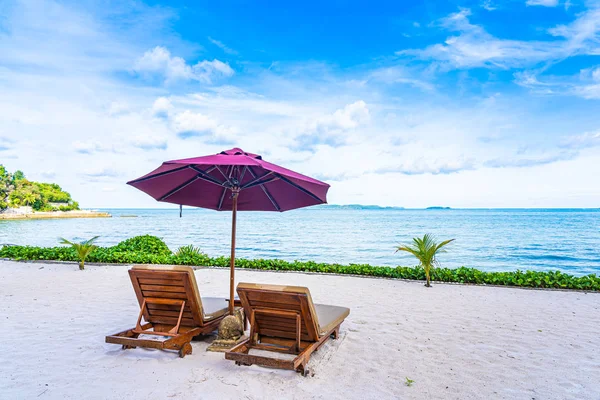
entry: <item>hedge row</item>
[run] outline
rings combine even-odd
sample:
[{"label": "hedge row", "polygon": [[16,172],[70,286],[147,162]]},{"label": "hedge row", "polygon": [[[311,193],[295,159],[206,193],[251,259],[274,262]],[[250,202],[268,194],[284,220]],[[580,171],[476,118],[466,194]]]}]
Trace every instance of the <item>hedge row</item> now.
[{"label": "hedge row", "polygon": [[[457,269],[439,268],[432,270],[432,281],[478,284],[485,284],[541,288],[555,288],[600,291],[600,276],[593,274],[579,277],[556,271],[544,272],[534,271],[486,272],[472,268],[462,267]],[[93,251],[86,261],[91,262],[136,264],[168,264],[202,266],[229,267],[229,257],[219,257],[213,258],[197,250],[187,251],[179,251],[174,254],[166,247],[156,242],[157,238],[146,236],[133,238],[112,247],[100,247]],[[373,266],[366,264],[351,264],[347,265],[322,263],[307,261],[288,261],[273,259],[236,259],[236,267],[261,270],[291,271],[348,274],[402,279],[425,280],[424,270],[419,267],[399,267]],[[47,260],[78,261],[74,250],[69,247],[53,247],[47,248],[27,246],[4,246],[0,251],[0,258],[8,258],[16,260]],[[141,248],[147,251],[136,250]]]}]

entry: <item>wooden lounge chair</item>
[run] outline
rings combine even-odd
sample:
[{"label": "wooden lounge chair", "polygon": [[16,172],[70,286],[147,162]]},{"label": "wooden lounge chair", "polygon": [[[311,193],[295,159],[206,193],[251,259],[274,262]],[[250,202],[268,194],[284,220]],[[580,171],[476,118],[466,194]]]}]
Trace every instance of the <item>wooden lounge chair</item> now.
[{"label": "wooden lounge chair", "polygon": [[[236,289],[251,325],[249,338],[225,353],[226,359],[233,360],[239,365],[250,365],[254,364],[298,371],[305,376],[308,374],[307,365],[311,355],[315,351],[331,337],[338,339],[340,325],[349,314],[350,309],[342,307],[314,304],[308,289],[304,287],[240,283]],[[297,355],[292,359],[287,359],[250,354],[253,349],[285,353]]]},{"label": "wooden lounge chair", "polygon": [[[200,297],[193,269],[186,266],[155,266],[137,265],[128,271],[140,306],[140,311],[137,322],[134,328],[106,337],[106,343],[121,344],[123,349],[139,347],[178,350],[180,358],[192,353],[191,341],[194,336],[209,333],[217,329],[220,322],[227,315],[228,303],[225,298],[205,297]],[[167,337],[166,341],[138,337],[141,335],[149,335]]]}]

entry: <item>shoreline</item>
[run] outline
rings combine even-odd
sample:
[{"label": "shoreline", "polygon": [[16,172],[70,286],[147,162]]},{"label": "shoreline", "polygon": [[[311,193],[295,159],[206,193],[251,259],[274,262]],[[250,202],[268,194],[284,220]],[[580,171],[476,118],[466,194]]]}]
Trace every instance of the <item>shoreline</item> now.
[{"label": "shoreline", "polygon": [[75,211],[59,211],[43,212],[21,213],[0,213],[0,220],[16,220],[39,219],[59,219],[82,218],[110,218],[113,216],[106,212],[82,210]]}]

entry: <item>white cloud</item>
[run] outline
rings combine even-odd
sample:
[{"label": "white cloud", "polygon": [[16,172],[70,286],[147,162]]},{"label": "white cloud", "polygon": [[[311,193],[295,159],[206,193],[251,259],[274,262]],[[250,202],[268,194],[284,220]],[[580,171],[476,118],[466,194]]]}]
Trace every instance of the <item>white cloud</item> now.
[{"label": "white cloud", "polygon": [[197,137],[203,137],[208,141],[214,143],[220,143],[225,144],[232,143],[237,132],[235,128],[229,127],[219,123],[210,116],[188,110],[174,116],[172,122],[172,126],[177,135],[183,139],[187,139]]},{"label": "white cloud", "polygon": [[485,0],[481,3],[481,7],[489,11],[493,11],[497,9],[497,7],[493,4],[492,0]]},{"label": "white cloud", "polygon": [[146,150],[159,149],[163,150],[167,148],[167,139],[163,137],[151,134],[144,135],[136,135],[130,139],[130,143],[135,147]]},{"label": "white cloud", "polygon": [[552,95],[563,95],[575,96],[590,100],[600,99],[600,68],[592,69],[582,69],[578,75],[570,76],[546,76],[542,81],[538,76],[538,72],[534,71],[528,71],[518,72],[514,74],[516,83],[521,86],[531,89],[534,93]]},{"label": "white cloud", "polygon": [[332,129],[341,129],[343,130],[352,129],[368,122],[370,118],[369,110],[365,102],[360,100],[350,104],[346,105],[343,109],[339,109],[334,112],[333,115],[324,117],[318,120],[316,125],[318,130],[325,129],[327,130]]},{"label": "white cloud", "polygon": [[215,59],[211,61],[205,60],[201,61],[194,65],[188,65],[184,59],[176,56],[172,56],[169,50],[162,46],[158,46],[145,52],[135,63],[133,67],[134,71],[142,75],[149,76],[157,76],[164,77],[165,84],[174,83],[180,81],[188,81],[193,80],[208,84],[212,83],[214,79],[233,76],[235,71],[227,64]]},{"label": "white cloud", "polygon": [[408,85],[427,91],[432,91],[436,88],[433,84],[423,79],[416,78],[417,73],[398,66],[386,67],[376,69],[370,72],[368,78],[374,81],[383,82],[389,84],[396,83]]},{"label": "white cloud", "polygon": [[168,98],[164,97],[158,97],[154,102],[152,108],[152,115],[162,118],[167,118],[172,110],[173,106],[171,102]]},{"label": "white cloud", "polygon": [[527,6],[538,6],[551,7],[555,7],[559,4],[559,0],[527,0],[526,3]]},{"label": "white cloud", "polygon": [[459,34],[447,38],[444,43],[431,45],[423,49],[400,50],[396,53],[401,56],[414,56],[421,59],[437,61],[443,68],[468,68],[483,67],[506,68],[521,68],[534,65],[543,62],[561,60],[574,55],[581,55],[585,54],[594,55],[600,54],[600,8],[592,8],[581,14],[570,24],[557,26],[548,30],[550,35],[564,39],[543,41],[539,40],[527,41],[497,38],[486,31],[482,26],[470,23],[469,18],[472,14],[470,9],[462,9],[438,21],[439,26],[443,28]]},{"label": "white cloud", "polygon": [[567,138],[563,141],[562,146],[567,148],[578,149],[583,149],[587,148],[600,146],[600,130],[596,132],[587,132],[583,134],[579,135],[574,135]]}]

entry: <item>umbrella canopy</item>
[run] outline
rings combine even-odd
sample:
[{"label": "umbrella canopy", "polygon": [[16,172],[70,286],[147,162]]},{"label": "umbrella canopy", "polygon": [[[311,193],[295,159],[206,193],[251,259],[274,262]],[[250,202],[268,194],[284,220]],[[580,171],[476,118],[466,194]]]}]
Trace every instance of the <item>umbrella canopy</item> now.
[{"label": "umbrella canopy", "polygon": [[260,155],[245,152],[237,147],[215,155],[168,161],[150,173],[127,183],[148,194],[158,201],[223,211],[233,211],[232,227],[230,294],[230,314],[233,312],[236,211],[285,211],[325,203],[329,185],[325,183],[271,163],[264,161]]}]

